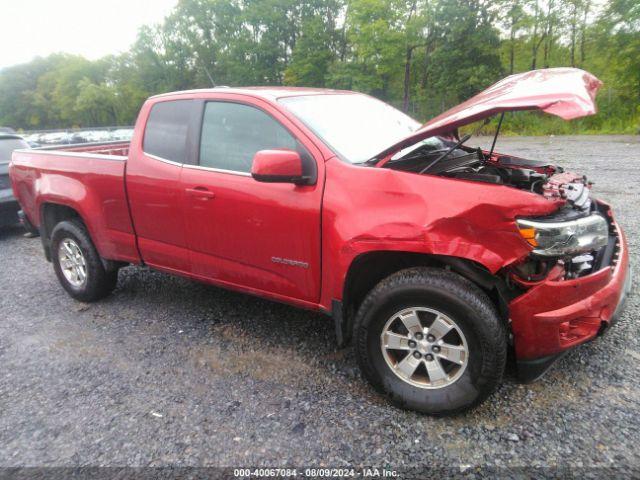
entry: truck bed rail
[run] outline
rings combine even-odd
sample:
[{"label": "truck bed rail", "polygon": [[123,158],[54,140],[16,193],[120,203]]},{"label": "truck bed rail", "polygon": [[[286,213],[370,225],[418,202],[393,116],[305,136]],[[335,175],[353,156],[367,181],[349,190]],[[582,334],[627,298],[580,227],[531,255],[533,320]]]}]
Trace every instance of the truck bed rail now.
[{"label": "truck bed rail", "polygon": [[130,141],[110,141],[108,142],[103,142],[61,145],[40,147],[32,150],[41,153],[45,153],[49,151],[56,154],[75,153],[91,154],[126,158],[129,151]]}]

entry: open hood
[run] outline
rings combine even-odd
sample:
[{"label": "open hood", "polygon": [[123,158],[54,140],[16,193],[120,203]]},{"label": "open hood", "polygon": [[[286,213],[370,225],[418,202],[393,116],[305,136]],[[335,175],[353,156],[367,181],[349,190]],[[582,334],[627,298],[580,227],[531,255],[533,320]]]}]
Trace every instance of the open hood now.
[{"label": "open hood", "polygon": [[375,157],[380,160],[378,167],[387,162],[391,155],[424,139],[432,136],[450,134],[460,127],[502,112],[522,110],[541,110],[568,120],[590,115],[596,113],[595,96],[602,83],[599,79],[584,70],[573,68],[549,68],[511,75],[493,85],[470,99],[432,119],[411,135],[386,149]]}]

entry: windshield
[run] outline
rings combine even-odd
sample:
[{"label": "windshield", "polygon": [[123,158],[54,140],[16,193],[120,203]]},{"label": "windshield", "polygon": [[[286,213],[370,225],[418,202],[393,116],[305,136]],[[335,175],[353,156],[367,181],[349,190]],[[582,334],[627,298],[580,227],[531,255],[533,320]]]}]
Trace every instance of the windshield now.
[{"label": "windshield", "polygon": [[355,94],[334,94],[312,95],[280,98],[279,102],[295,115],[342,157],[352,163],[362,163],[370,159],[380,152],[411,134],[420,127],[420,123],[396,109],[367,95]]},{"label": "windshield", "polygon": [[28,144],[24,140],[17,138],[0,138],[0,162],[6,162],[11,160],[11,155],[14,150],[19,149],[28,148]]}]

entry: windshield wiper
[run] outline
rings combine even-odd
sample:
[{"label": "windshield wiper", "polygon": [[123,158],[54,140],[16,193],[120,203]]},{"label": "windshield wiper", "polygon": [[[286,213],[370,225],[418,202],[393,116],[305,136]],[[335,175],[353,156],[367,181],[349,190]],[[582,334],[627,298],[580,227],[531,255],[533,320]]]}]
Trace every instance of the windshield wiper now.
[{"label": "windshield wiper", "polygon": [[440,161],[448,156],[450,153],[470,139],[470,138],[478,133],[483,127],[489,123],[492,117],[489,117],[473,132],[464,136],[455,144],[440,156],[433,161],[426,167],[421,170],[418,174],[423,174]]},{"label": "windshield wiper", "polygon": [[419,174],[423,174],[427,171],[437,163],[449,155],[453,151],[471,138],[472,134],[465,135],[456,143],[448,149],[442,154],[434,160],[432,162],[419,172]]},{"label": "windshield wiper", "polygon": [[[389,160],[389,163],[392,163],[419,158],[426,154],[434,154],[438,153],[443,152],[448,149],[434,149],[434,145],[430,144],[425,144],[416,148],[412,151],[408,153],[404,156],[394,159]],[[377,157],[374,157],[362,163],[366,164],[375,164],[381,160]]]},{"label": "windshield wiper", "polygon": [[423,145],[415,149],[409,153],[404,156],[400,157],[396,159],[391,159],[390,162],[397,162],[401,161],[417,159],[422,157],[426,154],[435,154],[445,152],[448,148],[432,148],[435,146],[426,144],[428,145]]}]

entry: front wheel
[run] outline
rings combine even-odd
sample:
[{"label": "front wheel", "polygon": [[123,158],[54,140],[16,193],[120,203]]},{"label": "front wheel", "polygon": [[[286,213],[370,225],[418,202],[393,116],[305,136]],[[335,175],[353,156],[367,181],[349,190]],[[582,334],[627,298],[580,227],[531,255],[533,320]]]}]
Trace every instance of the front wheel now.
[{"label": "front wheel", "polygon": [[401,271],[380,282],[367,296],[360,307],[355,321],[354,334],[358,362],[365,376],[376,389],[386,394],[399,406],[433,415],[453,414],[473,408],[489,396],[500,384],[506,361],[506,330],[488,296],[474,284],[455,273],[433,268],[415,268]]},{"label": "front wheel", "polygon": [[114,289],[117,283],[118,270],[106,270],[98,253],[83,223],[78,220],[63,221],[56,225],[52,232],[51,239],[51,246],[52,260],[55,272],[64,289],[75,299],[85,302],[93,302],[105,297]]}]

